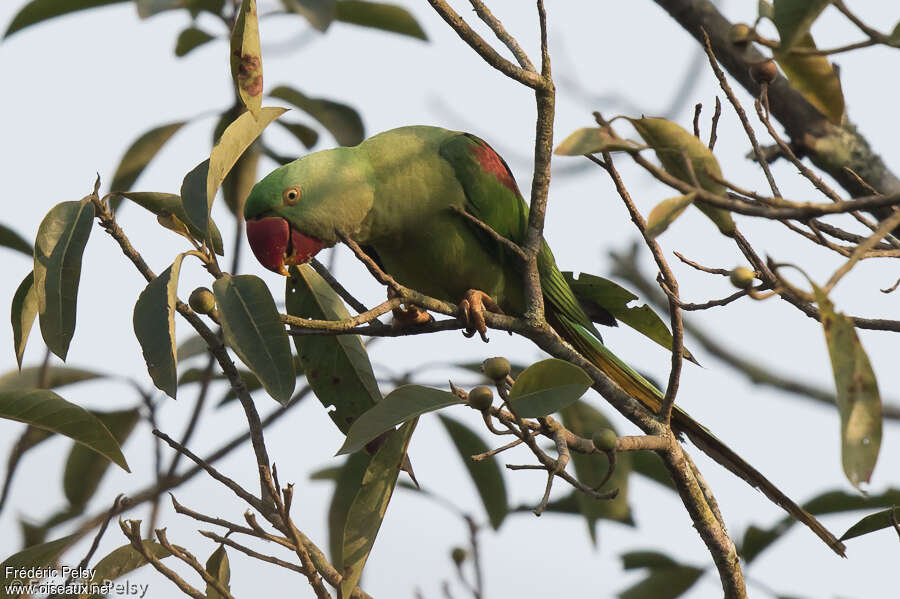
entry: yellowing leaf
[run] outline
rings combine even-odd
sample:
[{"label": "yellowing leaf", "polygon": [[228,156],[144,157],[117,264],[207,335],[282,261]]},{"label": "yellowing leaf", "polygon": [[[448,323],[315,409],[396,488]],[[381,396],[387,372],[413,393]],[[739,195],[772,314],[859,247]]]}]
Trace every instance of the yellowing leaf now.
[{"label": "yellowing leaf", "polygon": [[231,35],[231,67],[233,79],[237,90],[242,102],[254,116],[258,114],[261,108],[261,102],[263,87],[263,73],[257,13],[256,0],[243,0]]},{"label": "yellowing leaf", "polygon": [[666,230],[671,223],[681,215],[688,206],[692,204],[696,196],[694,192],[686,195],[669,198],[659,203],[653,208],[648,216],[647,223],[647,233],[649,237],[654,238],[658,236]]},{"label": "yellowing leaf", "polygon": [[610,152],[619,151],[635,151],[645,147],[633,141],[613,138],[606,130],[598,127],[591,128],[581,128],[571,134],[554,150],[554,154],[572,156],[578,156],[606,151]]},{"label": "yellowing leaf", "polygon": [[875,375],[867,355],[860,342],[852,320],[842,313],[837,312],[823,290],[814,285],[813,287],[817,303],[821,312],[821,319],[831,360],[837,393],[837,405],[841,419],[842,463],[847,479],[858,489],[860,483],[869,481],[878,457],[882,436],[881,400]]},{"label": "yellowing leaf", "polygon": [[[776,59],[792,86],[804,96],[810,103],[833,123],[839,125],[843,122],[845,111],[845,104],[840,79],[826,56],[791,54],[779,54]],[[799,48],[814,49],[816,46],[811,36],[807,33],[794,47]]]}]

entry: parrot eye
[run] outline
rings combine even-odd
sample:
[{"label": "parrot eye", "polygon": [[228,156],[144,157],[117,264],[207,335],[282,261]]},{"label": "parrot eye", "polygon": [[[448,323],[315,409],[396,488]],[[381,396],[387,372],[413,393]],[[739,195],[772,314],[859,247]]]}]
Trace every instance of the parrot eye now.
[{"label": "parrot eye", "polygon": [[284,190],[282,195],[284,204],[290,206],[295,205],[299,200],[301,196],[301,188],[293,186],[288,188]]}]

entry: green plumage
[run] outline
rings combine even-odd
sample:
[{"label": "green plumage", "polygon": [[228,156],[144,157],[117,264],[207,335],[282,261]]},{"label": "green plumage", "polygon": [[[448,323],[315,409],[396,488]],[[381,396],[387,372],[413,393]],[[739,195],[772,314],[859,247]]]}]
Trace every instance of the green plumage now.
[{"label": "green plumage", "polygon": [[[274,171],[255,186],[244,207],[247,221],[269,217],[284,217],[294,230],[331,246],[339,240],[336,230],[342,231],[370,252],[383,269],[403,285],[455,304],[472,288],[490,295],[507,314],[521,315],[525,309],[523,278],[510,251],[457,211],[464,210],[513,243],[524,245],[529,211],[505,162],[483,141],[473,135],[433,127],[413,126],[383,132],[352,148],[339,148],[310,154]],[[545,241],[537,258],[547,320],[557,333],[627,392],[657,414],[663,394],[605,347],[599,334],[559,270]],[[673,428],[688,435],[699,447],[807,525],[840,554],[844,546],[815,520],[712,434],[676,407],[671,415]],[[282,193],[292,185],[303,191],[298,203],[286,206]]]}]

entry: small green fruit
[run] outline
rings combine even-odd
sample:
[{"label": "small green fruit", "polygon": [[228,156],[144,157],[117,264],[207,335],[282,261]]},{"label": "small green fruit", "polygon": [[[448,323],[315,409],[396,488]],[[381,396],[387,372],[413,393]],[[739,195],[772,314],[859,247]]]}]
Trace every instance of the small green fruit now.
[{"label": "small green fruit", "polygon": [[490,408],[493,402],[493,392],[491,388],[486,386],[477,386],[470,391],[468,395],[468,404],[475,409],[482,411],[484,411]]},{"label": "small green fruit", "polygon": [[730,282],[736,287],[740,289],[749,289],[753,285],[755,278],[755,272],[747,267],[739,266],[732,270],[730,274]]},{"label": "small green fruit", "polygon": [[770,59],[765,61],[751,64],[749,71],[752,79],[759,84],[768,84],[773,82],[776,78],[778,74],[778,69],[774,61]]},{"label": "small green fruit", "polygon": [[729,31],[729,41],[733,44],[741,46],[746,45],[750,40],[751,42],[753,32],[750,26],[744,23],[735,23]]},{"label": "small green fruit", "polygon": [[207,287],[198,287],[189,295],[189,306],[196,312],[202,314],[208,314],[214,310],[216,305],[214,294]]},{"label": "small green fruit", "polygon": [[454,547],[451,552],[451,557],[454,562],[457,566],[461,565],[467,558],[468,554],[466,550],[460,547]]},{"label": "small green fruit", "polygon": [[496,381],[505,379],[510,374],[511,368],[510,362],[506,358],[500,357],[494,357],[485,360],[482,364],[482,370],[487,377]]},{"label": "small green fruit", "polygon": [[595,448],[601,451],[611,451],[615,450],[617,438],[616,432],[608,428],[604,428],[593,433],[592,440]]}]

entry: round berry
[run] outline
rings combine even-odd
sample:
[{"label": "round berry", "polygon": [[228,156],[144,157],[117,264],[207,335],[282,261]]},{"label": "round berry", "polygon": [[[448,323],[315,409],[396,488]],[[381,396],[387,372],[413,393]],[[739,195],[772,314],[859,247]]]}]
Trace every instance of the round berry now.
[{"label": "round berry", "polygon": [[188,303],[193,310],[201,314],[208,314],[214,310],[216,305],[214,294],[207,287],[198,287],[190,294]]},{"label": "round berry", "polygon": [[493,380],[503,380],[510,374],[511,368],[510,362],[506,358],[500,357],[494,357],[485,360],[482,364],[482,370],[487,377]]},{"label": "round berry", "polygon": [[601,451],[611,451],[615,450],[617,438],[616,432],[608,428],[604,428],[593,433],[592,440],[595,448]]},{"label": "round berry", "polygon": [[493,402],[493,392],[491,388],[486,386],[477,386],[470,391],[468,395],[468,404],[477,410],[484,411],[490,408]]}]

